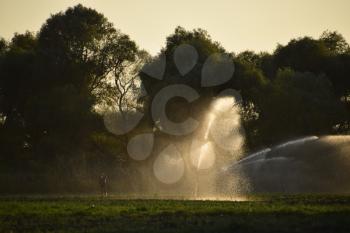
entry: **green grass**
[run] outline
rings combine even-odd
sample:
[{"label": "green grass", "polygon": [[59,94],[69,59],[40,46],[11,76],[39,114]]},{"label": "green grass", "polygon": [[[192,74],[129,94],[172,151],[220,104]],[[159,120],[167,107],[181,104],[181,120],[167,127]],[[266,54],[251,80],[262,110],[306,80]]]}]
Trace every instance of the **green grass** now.
[{"label": "green grass", "polygon": [[254,200],[240,202],[218,201],[193,201],[171,200],[120,200],[112,198],[102,199],[95,197],[0,197],[0,232],[94,232],[98,233],[113,232],[222,232],[350,232],[350,196],[308,195],[282,196],[266,196],[250,198]]}]

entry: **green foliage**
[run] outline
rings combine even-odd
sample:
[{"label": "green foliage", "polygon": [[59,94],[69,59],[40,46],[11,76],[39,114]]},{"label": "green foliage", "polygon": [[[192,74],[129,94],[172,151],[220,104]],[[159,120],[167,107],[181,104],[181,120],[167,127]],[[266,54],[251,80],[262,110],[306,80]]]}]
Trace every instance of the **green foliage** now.
[{"label": "green foliage", "polygon": [[[167,106],[167,113],[171,119],[184,120],[191,114],[198,118],[207,108],[208,101],[223,89],[232,88],[239,90],[243,98],[241,106],[242,117],[246,135],[246,146],[248,150],[282,141],[292,137],[315,134],[350,133],[350,58],[349,45],[341,34],[337,32],[325,31],[318,40],[308,37],[293,39],[286,45],[279,45],[273,53],[246,51],[236,55],[228,52],[203,29],[187,30],[178,26],[174,32],[166,38],[166,46],[153,58],[146,52],[138,48],[134,41],[114,27],[105,16],[92,9],[79,5],[52,16],[45,22],[37,34],[29,32],[15,35],[10,41],[0,40],[0,158],[3,171],[36,173],[54,171],[54,176],[66,178],[75,174],[91,173],[90,178],[99,172],[123,165],[127,166],[126,147],[127,135],[117,137],[107,132],[103,124],[101,112],[105,109],[117,109],[121,112],[136,110],[145,112],[145,118],[134,132],[149,131],[152,127],[150,111],[150,103],[161,88],[174,84],[185,84],[194,88],[202,98],[188,105],[183,99],[172,99]],[[224,53],[236,63],[234,77],[228,82],[216,87],[201,87],[201,75],[204,62],[214,53]],[[175,49],[184,43],[193,46],[198,54],[198,61],[192,70],[182,76],[176,66],[174,60]],[[167,60],[163,79],[159,80],[152,78],[140,71],[143,65],[157,64],[162,56]],[[141,95],[141,82],[147,91],[146,97]],[[41,190],[48,190],[47,186]]]},{"label": "green foliage", "polygon": [[6,197],[0,200],[1,207],[0,212],[0,231],[5,232],[92,232],[173,232],[281,232],[285,233],[294,232],[348,232],[350,228],[348,219],[350,212],[350,196],[314,195],[282,196],[261,196],[249,197],[248,201],[212,201],[166,200],[118,200],[116,196],[104,199],[96,197],[61,197],[49,198],[41,196],[28,198]]},{"label": "green foliage", "polygon": [[322,134],[332,132],[332,127],[341,122],[344,111],[341,105],[332,92],[331,84],[327,78],[321,75],[317,76],[311,73],[302,73],[287,69],[277,71],[276,79],[271,83],[271,87],[269,93],[265,93],[265,99],[262,95],[261,104],[261,131],[266,142],[274,142],[286,137],[296,137],[301,135]]},{"label": "green foliage", "polygon": [[[201,98],[192,105],[188,103],[181,98],[175,98],[167,104],[167,114],[169,118],[175,121],[182,121],[188,117],[191,111],[199,113],[207,108],[207,100],[212,97],[222,89],[223,85],[212,88],[202,88],[201,84],[202,68],[207,58],[211,55],[216,53],[225,54],[233,59],[233,56],[227,52],[225,50],[219,43],[212,40],[212,39],[206,31],[202,29],[196,29],[189,31],[181,27],[177,27],[174,33],[170,35],[166,38],[166,46],[161,50],[160,54],[153,59],[149,61],[148,65],[157,64],[163,55],[167,61],[163,78],[160,80],[153,78],[142,72],[140,74],[141,80],[148,94],[148,100],[145,104],[150,117],[150,106],[146,104],[151,102],[156,94],[163,88],[175,84],[184,84],[194,89],[200,94]],[[198,55],[197,63],[194,66],[189,72],[183,75],[179,71],[174,60],[174,52],[180,45],[190,45],[195,49]]]},{"label": "green foliage", "polygon": [[[28,32],[21,34],[15,34],[10,43],[0,40],[0,137],[1,141],[0,156],[7,165],[6,170],[18,169],[24,167],[31,172],[45,172],[50,167],[59,174],[66,170],[73,174],[75,170],[83,169],[86,163],[94,164],[96,157],[101,156],[103,161],[112,161],[103,158],[105,150],[117,157],[122,157],[125,147],[116,140],[112,141],[118,149],[110,150],[110,146],[91,136],[98,134],[102,135],[107,133],[103,125],[102,116],[95,111],[95,106],[110,97],[112,85],[111,79],[119,79],[125,68],[125,63],[134,63],[138,49],[136,44],[126,35],[115,29],[111,23],[101,14],[92,9],[78,5],[63,12],[51,16],[42,27],[38,35]],[[100,170],[99,165],[84,168],[91,171]],[[123,158],[116,158],[115,163]],[[90,157],[89,152],[95,155]]]},{"label": "green foliage", "polygon": [[330,79],[335,90],[335,94],[338,96],[348,95],[350,88],[349,69],[348,69],[350,62],[349,45],[341,35],[336,32],[331,32],[327,31],[322,34],[321,38],[317,40],[307,37],[292,40],[285,46],[279,46],[274,53],[274,57],[275,69],[286,67],[289,67],[297,71],[306,72],[312,72],[316,74],[326,74]]},{"label": "green foliage", "polygon": [[261,145],[272,144],[294,137],[315,134],[343,133],[349,131],[349,107],[348,96],[350,92],[349,64],[348,44],[339,33],[326,31],[319,40],[306,37],[292,40],[285,46],[280,45],[272,55],[266,53],[256,54],[250,51],[243,52],[236,57],[236,71],[235,78],[244,100],[244,104],[242,109],[243,121],[247,134],[247,144],[249,148]]},{"label": "green foliage", "polygon": [[5,39],[1,38],[0,39],[0,53],[1,55],[5,52],[7,47],[7,43]]},{"label": "green foliage", "polygon": [[320,41],[307,37],[292,40],[285,46],[279,46],[276,50],[274,54],[274,59],[277,67],[290,67],[298,71],[305,72],[312,72],[319,73],[327,57],[330,53],[325,44]]},{"label": "green foliage", "polygon": [[[107,80],[111,73],[119,79],[118,75],[124,71],[124,63],[128,61],[134,61],[137,51],[136,44],[130,40],[128,36],[116,30],[110,22],[101,14],[92,9],[77,5],[63,13],[59,13],[51,16],[43,26],[38,35],[39,51],[47,63],[46,66],[49,70],[51,82],[55,82],[59,84],[72,84],[79,90],[88,94],[95,94],[95,96],[104,96],[108,90],[106,86]],[[98,99],[95,101],[102,101]]]},{"label": "green foliage", "polygon": [[335,31],[327,31],[323,32],[320,38],[320,41],[324,43],[329,50],[334,54],[337,55],[341,54],[348,53],[350,52],[350,48],[349,45],[343,36],[339,33]]},{"label": "green foliage", "polygon": [[[211,55],[215,53],[225,53],[230,56],[218,42],[213,41],[207,32],[202,29],[195,29],[191,31],[188,31],[181,27],[177,27],[174,33],[170,35],[166,38],[166,46],[161,51],[159,55],[149,63],[157,62],[158,57],[164,54],[166,61],[166,65],[164,77],[161,81],[150,78],[144,73],[140,74],[144,85],[151,98],[162,88],[168,85],[182,83],[191,86],[199,92],[208,91],[201,88],[200,84],[202,67],[206,59]],[[183,77],[180,74],[174,62],[174,52],[177,47],[184,44],[192,45],[196,50],[198,54],[198,61],[191,71]]]}]

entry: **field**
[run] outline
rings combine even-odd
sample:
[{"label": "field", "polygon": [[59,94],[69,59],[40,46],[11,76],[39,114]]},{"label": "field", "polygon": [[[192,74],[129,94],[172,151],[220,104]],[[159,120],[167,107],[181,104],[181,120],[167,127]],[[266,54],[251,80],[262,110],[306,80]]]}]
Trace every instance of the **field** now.
[{"label": "field", "polygon": [[117,232],[258,232],[350,232],[350,196],[310,195],[276,196],[266,196],[251,197],[244,201],[196,201],[174,200],[123,200],[112,197],[103,199],[98,197],[0,197],[0,232],[92,232],[96,233]]}]

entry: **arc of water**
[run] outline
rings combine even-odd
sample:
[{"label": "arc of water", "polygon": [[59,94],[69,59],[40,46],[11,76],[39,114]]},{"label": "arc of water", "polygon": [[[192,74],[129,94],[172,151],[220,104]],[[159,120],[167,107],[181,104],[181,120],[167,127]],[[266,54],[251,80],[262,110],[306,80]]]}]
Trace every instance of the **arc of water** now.
[{"label": "arc of water", "polygon": [[251,161],[255,159],[256,160],[260,159],[264,159],[266,158],[266,154],[270,152],[271,150],[270,148],[266,148],[266,149],[261,150],[246,157],[223,168],[223,169],[221,170],[226,171],[233,168],[242,163]]},{"label": "arc of water", "polygon": [[287,146],[295,144],[299,144],[304,143],[309,141],[313,141],[319,139],[319,137],[315,136],[307,136],[309,137],[305,137],[290,141],[287,142],[279,145],[272,149],[280,149]]},{"label": "arc of water", "polygon": [[236,164],[242,163],[249,160],[256,159],[260,159],[265,158],[266,154],[270,152],[272,150],[269,148],[267,148],[252,154],[238,161]]},{"label": "arc of water", "polygon": [[223,171],[228,171],[226,170],[231,169],[237,166],[237,165],[254,163],[256,161],[262,161],[266,159],[266,155],[272,150],[277,150],[283,148],[287,146],[299,144],[307,142],[312,141],[319,139],[319,137],[315,136],[307,136],[309,137],[305,137],[290,141],[284,143],[272,148],[267,148],[252,154],[236,162],[235,163],[223,168]]},{"label": "arc of water", "polygon": [[247,162],[239,164],[240,165],[248,166],[246,165],[252,165],[264,162],[264,163],[273,162],[279,162],[291,160],[290,158],[282,157],[278,157],[274,158],[268,158],[270,159],[263,158]]}]

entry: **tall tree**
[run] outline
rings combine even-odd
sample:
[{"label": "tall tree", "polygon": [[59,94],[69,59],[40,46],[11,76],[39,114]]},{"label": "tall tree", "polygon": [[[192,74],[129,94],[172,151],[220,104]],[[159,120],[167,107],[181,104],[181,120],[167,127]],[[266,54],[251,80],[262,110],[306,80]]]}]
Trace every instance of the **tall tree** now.
[{"label": "tall tree", "polygon": [[[142,82],[149,96],[149,101],[152,101],[154,96],[163,88],[173,84],[184,84],[196,90],[200,95],[202,100],[214,95],[222,89],[223,85],[212,87],[203,87],[201,82],[202,80],[202,71],[205,63],[210,56],[214,54],[224,54],[231,59],[233,58],[232,54],[228,53],[218,42],[214,41],[206,31],[202,29],[187,30],[180,26],[175,29],[173,34],[169,35],[166,39],[166,44],[159,54],[148,63],[147,63],[145,68],[150,67],[156,67],[162,70],[162,63],[164,66],[164,72],[160,72],[162,76],[154,78],[143,72],[141,72],[141,76]],[[187,118],[191,112],[200,112],[198,111],[191,110],[192,106],[186,102],[183,98],[173,98],[167,105],[167,114],[169,118],[175,121],[182,121]],[[217,59],[216,63],[221,63]],[[206,106],[202,105],[203,109]],[[202,104],[197,103],[198,106]]]},{"label": "tall tree", "polygon": [[34,72],[36,65],[36,56],[35,52],[36,44],[36,37],[31,33],[28,32],[24,34],[15,34],[8,46],[3,53],[0,71],[1,72],[0,79],[1,93],[0,110],[4,120],[1,132],[1,136],[8,150],[4,154],[11,157],[13,152],[19,153],[26,146],[27,136],[25,128],[25,120],[24,111],[26,103],[33,95],[36,89],[35,82],[36,78]]},{"label": "tall tree", "polygon": [[338,54],[350,53],[350,49],[349,45],[343,36],[339,33],[335,31],[328,31],[328,30],[323,32],[320,38],[320,42],[321,40],[331,52],[337,55]]},{"label": "tall tree", "polygon": [[259,106],[262,110],[259,119],[259,129],[263,135],[265,143],[270,143],[290,137],[295,137],[313,134],[326,134],[333,132],[333,127],[340,123],[344,120],[345,112],[344,106],[336,97],[333,92],[332,85],[328,78],[323,75],[317,75],[307,72],[306,73],[296,72],[290,69],[284,69],[278,71],[276,78],[271,84],[271,87],[260,97]]},{"label": "tall tree", "polygon": [[[137,53],[137,48],[135,43],[126,35],[115,29],[112,24],[101,14],[92,9],[84,7],[80,4],[65,11],[54,15],[44,24],[39,33],[39,48],[46,61],[50,72],[51,80],[60,84],[72,84],[80,91],[92,94],[96,97],[102,97],[108,94],[108,78],[111,74],[117,76],[124,72],[125,63],[134,61]],[[101,99],[96,98],[97,102]]]},{"label": "tall tree", "polygon": [[303,72],[308,72],[321,73],[324,65],[330,53],[328,49],[325,44],[317,40],[313,39],[309,37],[303,37],[305,38],[294,39],[289,42],[286,46],[279,46],[274,53],[274,61],[277,67],[276,68],[290,67],[295,70]]},{"label": "tall tree", "polygon": [[[101,14],[92,9],[78,5],[63,12],[50,16],[37,35],[29,33],[15,35],[5,53],[1,79],[3,94],[1,108],[5,118],[4,128],[12,128],[11,132],[20,137],[16,148],[27,148],[37,157],[43,156],[52,159],[61,154],[69,154],[80,149],[87,144],[92,132],[103,128],[101,117],[94,111],[94,107],[113,94],[110,80],[119,80],[131,64],[135,61],[138,51],[136,44],[126,35],[115,29],[111,23]],[[14,125],[17,129],[16,134],[14,129]]]}]

